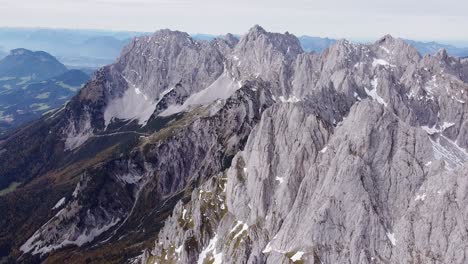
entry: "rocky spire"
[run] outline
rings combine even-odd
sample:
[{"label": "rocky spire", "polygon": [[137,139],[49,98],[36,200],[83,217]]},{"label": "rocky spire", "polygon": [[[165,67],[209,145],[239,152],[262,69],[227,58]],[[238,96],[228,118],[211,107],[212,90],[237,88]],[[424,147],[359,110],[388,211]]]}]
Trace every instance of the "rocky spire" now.
[{"label": "rocky spire", "polygon": [[252,48],[259,49],[264,48],[268,48],[273,49],[284,54],[294,54],[296,55],[303,52],[302,48],[298,39],[298,38],[291,34],[287,33],[284,34],[267,32],[265,29],[258,25],[256,25],[250,29],[247,34],[242,37],[240,41],[238,49]]}]

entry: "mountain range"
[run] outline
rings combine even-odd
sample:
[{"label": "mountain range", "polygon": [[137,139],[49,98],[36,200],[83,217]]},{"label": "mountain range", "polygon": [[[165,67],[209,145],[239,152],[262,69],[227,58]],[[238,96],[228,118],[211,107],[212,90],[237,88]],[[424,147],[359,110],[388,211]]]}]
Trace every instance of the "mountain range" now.
[{"label": "mountain range", "polygon": [[[132,37],[149,35],[152,33],[146,32],[139,32],[117,31],[92,30],[52,29],[30,28],[0,28],[0,58],[2,58],[2,49],[5,57],[7,50],[19,48],[24,48],[34,50],[41,50],[49,53],[56,57],[68,67],[84,70],[95,69],[104,65],[113,63],[118,58],[123,47],[130,43]],[[461,48],[450,45],[441,44],[434,42],[425,42],[410,40],[405,40],[409,43],[415,46],[421,54],[434,54],[440,49],[445,49],[450,55],[459,57],[468,56],[468,48]],[[322,52],[326,48],[335,43],[337,39],[308,36],[304,35],[299,37],[302,48],[306,51]],[[192,34],[191,36],[197,40],[201,40],[210,41],[219,36],[208,34]]]},{"label": "mountain range", "polygon": [[407,42],[411,45],[415,47],[420,53],[424,55],[427,54],[433,54],[437,53],[440,49],[443,49],[447,51],[447,53],[451,55],[451,56],[464,57],[468,56],[468,48],[464,48],[456,47],[452,45],[441,44],[436,42],[425,42],[410,40],[404,40]]},{"label": "mountain range", "polygon": [[231,34],[208,41],[197,41],[185,32],[161,30],[151,35],[136,37],[125,47],[117,61],[98,70],[87,84],[64,106],[17,130],[0,142],[0,211],[5,212],[0,219],[0,262],[44,263],[466,263],[468,254],[468,206],[468,151],[468,107],[468,60],[450,56],[445,50],[423,56],[404,40],[387,35],[370,44],[358,44],[340,39],[319,53],[304,51],[299,39],[291,34],[270,33],[258,25],[239,38]]},{"label": "mountain range", "polygon": [[[430,54],[435,55],[439,50],[444,49],[449,55],[459,57],[464,57],[468,56],[468,47],[458,47],[451,45],[445,44],[441,44],[433,41],[429,42],[417,41],[408,39],[404,39],[404,41],[416,48],[422,55]],[[338,39],[309,36],[303,35],[298,38],[302,47],[304,51],[311,52],[321,52],[332,45],[338,41]],[[206,34],[196,34],[192,35],[193,39],[211,41],[218,36]]]},{"label": "mountain range", "polygon": [[[442,44],[433,41],[431,42],[413,41],[415,40],[404,39],[404,41],[416,48],[420,54],[424,55],[429,54],[435,55],[439,50],[444,49],[449,55],[459,57],[463,57],[468,56],[468,48],[456,47],[452,45]],[[310,51],[321,52],[338,41],[335,39],[325,38],[305,36],[299,37],[301,45],[305,51]]]},{"label": "mountain range", "polygon": [[0,45],[5,50],[20,48],[45,51],[56,57],[67,66],[96,68],[113,62],[119,55],[122,48],[130,41],[132,37],[146,33],[140,32],[120,32],[97,30],[82,30],[60,29],[14,28],[0,28]]},{"label": "mountain range", "polygon": [[78,70],[69,70],[60,62],[56,58],[45,52],[41,51],[32,51],[25,49],[13,49],[9,55],[0,60],[0,136],[15,128],[40,117],[46,112],[55,108],[59,107],[74,95],[88,81],[89,76],[83,72]]}]

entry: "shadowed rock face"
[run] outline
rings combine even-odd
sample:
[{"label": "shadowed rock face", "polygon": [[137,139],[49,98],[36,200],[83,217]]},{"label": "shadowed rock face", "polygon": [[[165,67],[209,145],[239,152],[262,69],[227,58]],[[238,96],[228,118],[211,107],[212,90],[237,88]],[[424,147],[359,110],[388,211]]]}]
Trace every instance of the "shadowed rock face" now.
[{"label": "shadowed rock face", "polygon": [[[101,69],[69,104],[1,142],[0,151],[20,154],[0,156],[4,186],[14,181],[23,183],[17,190],[0,197],[0,207],[15,208],[18,191],[26,192],[23,203],[30,204],[39,184],[51,192],[40,197],[44,202],[33,212],[12,211],[18,220],[1,222],[3,230],[23,231],[11,241],[0,240],[9,260],[61,262],[66,259],[81,262],[74,253],[79,251],[87,262],[177,263],[465,263],[467,241],[466,177],[468,159],[467,113],[467,60],[452,58],[442,51],[433,56],[421,57],[415,49],[402,40],[387,35],[371,45],[356,45],[342,39],[320,54],[303,52],[295,35],[268,32],[257,25],[238,40],[231,35],[208,42],[193,40],[185,33],[163,29],[151,36],[136,39],[126,47],[118,61]],[[34,134],[48,135],[44,143]],[[47,155],[32,155],[46,149]]]}]

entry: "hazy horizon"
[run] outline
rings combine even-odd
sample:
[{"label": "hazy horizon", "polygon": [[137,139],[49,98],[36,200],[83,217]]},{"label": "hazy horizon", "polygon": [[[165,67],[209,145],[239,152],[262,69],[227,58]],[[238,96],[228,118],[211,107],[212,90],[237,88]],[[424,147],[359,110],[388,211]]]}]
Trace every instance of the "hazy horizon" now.
[{"label": "hazy horizon", "polygon": [[202,0],[198,1],[178,0],[88,0],[81,1],[55,0],[33,1],[29,0],[0,0],[3,9],[9,11],[3,13],[0,19],[0,27],[41,28],[83,30],[102,30],[144,32],[153,32],[162,28],[184,31],[193,34],[207,34],[218,35],[227,33],[242,34],[257,23],[271,32],[283,32],[288,31],[298,36],[304,35],[365,41],[375,40],[387,34],[402,38],[423,41],[434,41],[457,45],[468,45],[468,36],[461,34],[459,30],[468,25],[468,17],[465,12],[468,8],[468,2],[453,0],[442,1],[432,0],[427,1],[419,0],[408,2],[403,0],[385,1],[358,0],[352,2],[340,0],[317,1],[313,3],[303,0],[292,0],[287,2],[276,0],[258,0],[254,2],[245,0],[227,1]]},{"label": "hazy horizon", "polygon": [[[39,26],[33,27],[9,26],[0,26],[0,30],[4,29],[23,30],[48,30],[84,32],[118,33],[141,34],[151,34],[159,30],[166,29],[184,31],[176,28],[164,28],[156,29],[153,31],[142,31],[122,30],[99,28],[75,28],[53,27],[43,27]],[[428,43],[429,42],[435,42],[439,44],[447,45],[451,45],[456,47],[463,48],[468,47],[468,40],[445,40],[425,39],[405,38],[397,35],[389,34],[394,37]],[[293,34],[297,37],[301,37],[305,36],[310,37],[316,37],[334,39],[346,39],[355,42],[364,43],[368,42],[371,43],[390,33],[387,33],[375,38],[362,38],[360,39],[356,38],[334,37],[309,34],[296,34],[293,32],[288,31],[289,33]],[[252,25],[243,32],[239,33],[235,32],[227,32],[219,34],[215,34],[203,32],[193,32],[183,31],[188,33],[193,36],[196,35],[202,35],[217,36],[224,35],[229,33],[241,36],[242,35],[248,32],[249,29],[255,25]],[[284,33],[286,31],[282,32],[270,30],[270,29],[261,25],[265,30],[272,32]],[[0,45],[1,48],[1,42]]]}]

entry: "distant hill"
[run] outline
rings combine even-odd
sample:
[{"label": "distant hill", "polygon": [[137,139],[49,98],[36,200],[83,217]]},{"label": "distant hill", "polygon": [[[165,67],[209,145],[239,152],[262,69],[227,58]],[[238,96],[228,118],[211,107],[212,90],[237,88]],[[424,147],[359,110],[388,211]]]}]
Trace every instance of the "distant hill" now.
[{"label": "distant hill", "polygon": [[42,50],[47,52],[58,58],[66,65],[78,67],[92,67],[97,68],[104,65],[112,63],[119,55],[122,48],[129,42],[132,37],[147,34],[143,32],[125,32],[93,30],[46,29],[26,28],[0,28],[0,45],[6,49],[13,49],[19,47],[34,50]]},{"label": "distant hill", "polygon": [[191,37],[197,40],[201,40],[210,41],[217,37],[216,35],[204,34],[194,34],[192,35],[191,36]]},{"label": "distant hill", "polygon": [[47,53],[42,51],[34,51],[36,52],[21,48],[12,50],[9,55],[8,55],[0,61],[0,76],[7,77],[28,78],[35,81],[47,79],[51,77],[56,76],[65,72],[68,69],[54,57]]},{"label": "distant hill", "polygon": [[85,56],[89,56],[99,58],[117,58],[120,54],[122,48],[130,42],[130,39],[126,39],[120,40],[114,37],[108,36],[101,36],[99,37],[95,37],[88,39],[82,43],[80,50],[80,55]]},{"label": "distant hill", "polygon": [[54,57],[47,53],[42,51],[32,51],[24,49],[15,49],[6,57],[0,61],[0,135],[6,133],[11,129],[19,126],[39,117],[44,113],[50,110],[61,106],[77,92],[89,79],[89,75],[80,70],[69,70]]},{"label": "distant hill", "polygon": [[328,47],[335,43],[337,41],[334,39],[325,38],[317,37],[306,36],[302,36],[298,38],[301,44],[301,45],[304,50],[309,52],[313,51],[317,52],[321,52]]},{"label": "distant hill", "polygon": [[411,40],[404,40],[408,43],[416,48],[422,55],[429,54],[435,54],[438,50],[442,49],[446,49],[447,53],[453,56],[462,57],[468,56],[468,48],[461,48],[450,45],[442,44],[435,42],[423,42]]}]

